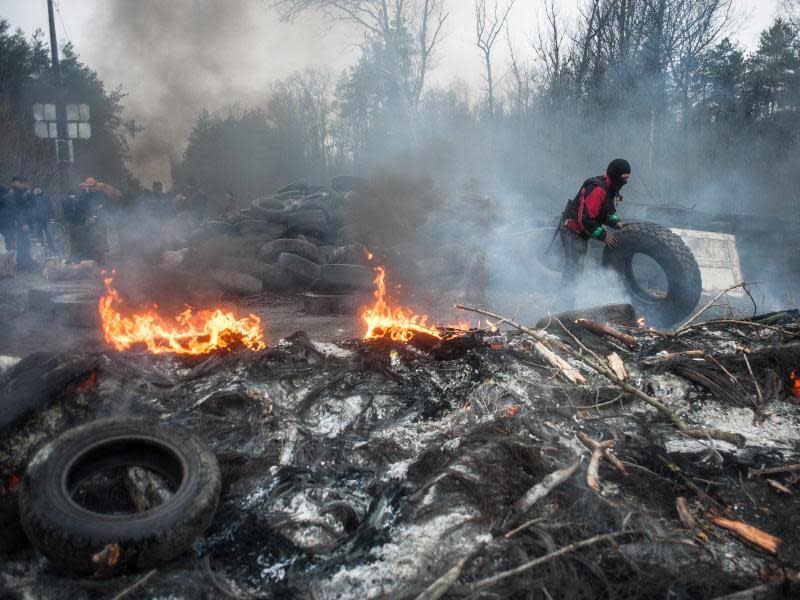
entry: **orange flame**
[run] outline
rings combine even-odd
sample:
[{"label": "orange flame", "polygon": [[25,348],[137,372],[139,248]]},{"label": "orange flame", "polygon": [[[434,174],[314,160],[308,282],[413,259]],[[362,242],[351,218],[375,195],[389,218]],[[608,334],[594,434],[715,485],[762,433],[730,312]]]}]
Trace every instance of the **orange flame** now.
[{"label": "orange flame", "polygon": [[144,346],[148,352],[156,354],[165,353],[196,355],[206,354],[220,349],[228,349],[240,344],[252,351],[259,351],[265,348],[264,333],[260,318],[252,314],[238,320],[232,312],[224,312],[220,309],[199,311],[195,314],[190,307],[171,319],[158,315],[157,308],[127,315],[119,313],[125,304],[112,285],[113,277],[105,278],[106,293],[100,298],[98,305],[105,341],[117,350],[122,351],[137,346]]},{"label": "orange flame", "polygon": [[799,376],[796,369],[790,374],[790,378],[792,381],[793,386],[792,391],[792,395],[797,398],[800,398],[800,374]]},{"label": "orange flame", "polygon": [[[379,265],[375,270],[377,275],[374,281],[376,289],[374,293],[375,303],[370,307],[362,307],[359,314],[366,326],[364,339],[387,338],[400,342],[409,342],[418,332],[440,339],[449,337],[444,329],[436,325],[427,324],[428,317],[424,314],[420,315],[414,314],[413,310],[398,306],[392,307],[387,300],[385,277],[385,269]],[[469,331],[470,323],[466,322],[452,325],[448,325],[446,329],[452,329],[458,332]]]}]

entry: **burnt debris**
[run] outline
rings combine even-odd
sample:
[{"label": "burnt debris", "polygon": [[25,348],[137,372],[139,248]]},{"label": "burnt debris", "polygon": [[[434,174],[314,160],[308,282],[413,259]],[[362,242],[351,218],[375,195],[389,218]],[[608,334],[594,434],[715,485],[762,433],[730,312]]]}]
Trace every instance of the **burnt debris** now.
[{"label": "burnt debris", "polygon": [[[664,402],[694,429],[725,430],[745,437],[746,446],[683,435],[666,417],[569,355],[563,357],[587,382],[575,385],[536,352],[536,339],[518,332],[476,331],[427,344],[405,344],[379,339],[321,344],[300,333],[261,353],[220,353],[202,357],[149,356],[128,353],[30,356],[2,374],[2,407],[14,402],[31,407],[5,427],[0,446],[4,507],[31,456],[43,443],[73,425],[103,416],[148,415],[196,431],[217,455],[224,476],[220,506],[209,530],[190,552],[147,573],[132,573],[110,581],[82,580],[56,570],[19,539],[6,552],[0,572],[0,588],[8,596],[95,598],[115,594],[147,576],[139,593],[193,597],[276,597],[355,598],[472,597],[482,591],[499,597],[562,598],[710,598],[765,585],[778,597],[792,597],[800,556],[797,464],[800,460],[800,424],[793,375],[798,366],[799,314],[787,312],[737,323],[706,323],[677,335],[637,328],[624,329],[637,342],[634,349],[601,331],[575,325],[546,335],[577,350],[579,341],[600,357],[616,353],[626,370],[626,380]],[[753,542],[774,542],[774,554]]]}]

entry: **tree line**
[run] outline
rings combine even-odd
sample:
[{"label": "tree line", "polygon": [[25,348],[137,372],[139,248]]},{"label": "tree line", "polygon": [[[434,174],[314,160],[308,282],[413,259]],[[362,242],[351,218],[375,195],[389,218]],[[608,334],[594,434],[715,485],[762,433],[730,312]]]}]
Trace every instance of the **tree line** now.
[{"label": "tree line", "polygon": [[[322,15],[334,24],[347,23],[360,37],[360,54],[356,64],[338,75],[312,66],[272,85],[262,106],[202,112],[172,173],[176,188],[195,178],[211,195],[230,190],[242,198],[258,196],[300,176],[319,181],[339,172],[367,173],[374,169],[423,170],[449,183],[480,179],[493,191],[518,195],[556,211],[583,177],[597,173],[612,155],[630,158],[636,176],[630,192],[638,201],[717,211],[782,213],[791,208],[797,175],[800,102],[800,45],[798,0],[785,0],[780,16],[761,35],[756,48],[747,52],[731,39],[741,22],[734,0],[582,0],[575,16],[560,15],[554,0],[543,0],[537,23],[516,20],[513,0],[472,0],[474,57],[483,83],[477,96],[463,84],[440,86],[429,83],[441,42],[449,27],[448,0],[263,0],[299,28],[308,14]],[[51,141],[31,139],[28,106],[52,85],[47,52],[40,35],[30,40],[0,21],[0,169],[4,173],[35,167],[52,180]],[[123,119],[121,91],[106,91],[96,74],[67,46],[64,50],[64,77],[74,94],[91,100],[95,137],[77,157],[76,171],[103,176],[119,187],[136,185],[125,166],[127,137],[136,132],[136,124]],[[515,44],[509,31],[532,31],[527,44]]]}]

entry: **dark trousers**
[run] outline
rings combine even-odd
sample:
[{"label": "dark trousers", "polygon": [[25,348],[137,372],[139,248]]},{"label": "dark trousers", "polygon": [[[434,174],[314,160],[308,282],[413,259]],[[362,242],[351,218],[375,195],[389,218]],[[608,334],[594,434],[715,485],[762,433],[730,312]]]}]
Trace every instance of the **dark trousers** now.
[{"label": "dark trousers", "polygon": [[559,234],[564,253],[564,263],[558,296],[553,309],[562,311],[574,309],[576,291],[579,280],[583,274],[585,258],[588,248],[588,239],[562,226]]}]

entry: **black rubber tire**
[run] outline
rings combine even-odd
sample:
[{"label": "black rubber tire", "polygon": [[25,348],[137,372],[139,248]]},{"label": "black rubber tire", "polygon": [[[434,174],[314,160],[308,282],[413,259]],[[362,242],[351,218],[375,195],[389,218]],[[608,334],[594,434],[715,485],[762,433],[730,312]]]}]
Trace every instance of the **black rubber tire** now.
[{"label": "black rubber tire", "polygon": [[[631,297],[631,301],[638,313],[644,316],[648,324],[660,327],[669,327],[690,316],[700,300],[702,292],[701,274],[696,260],[691,251],[681,238],[669,229],[654,223],[639,222],[627,224],[622,230],[612,232],[620,242],[616,248],[606,246],[603,253],[603,265],[614,269],[621,275]],[[655,298],[641,289],[632,274],[632,261],[635,254],[644,254],[654,260],[662,269],[666,277],[668,288],[665,298]]]},{"label": "black rubber tire", "polygon": [[279,265],[272,264],[266,265],[261,275],[261,279],[265,290],[278,293],[287,292],[293,289],[293,281],[290,275]]},{"label": "black rubber tire", "polygon": [[[104,574],[109,575],[157,567],[185,552],[210,524],[217,508],[221,487],[221,478],[218,462],[211,450],[191,431],[152,418],[127,417],[97,420],[67,431],[40,449],[29,464],[19,494],[20,519],[27,536],[36,547],[60,568],[82,574],[96,573],[97,565],[92,563],[92,556],[110,544],[118,544],[120,552],[118,563]],[[96,513],[82,507],[71,498],[68,485],[105,469],[126,466],[141,466],[158,473],[176,486],[174,494],[162,504],[141,513],[118,515]]]},{"label": "black rubber tire", "polygon": [[279,254],[278,263],[292,278],[296,283],[302,286],[310,286],[314,280],[318,278],[320,270],[320,266],[300,256],[286,252]]},{"label": "black rubber tire", "polygon": [[235,226],[240,235],[262,235],[269,236],[273,239],[278,239],[286,234],[287,228],[284,224],[272,223],[266,220],[254,219],[240,222]]},{"label": "black rubber tire", "polygon": [[283,211],[286,207],[283,201],[272,198],[260,198],[253,200],[252,204],[253,210],[257,211],[260,215],[267,211]]},{"label": "black rubber tire", "polygon": [[312,289],[316,291],[333,293],[340,292],[365,291],[371,290],[374,286],[375,274],[374,270],[364,266],[352,264],[327,264],[321,266],[319,270],[319,276],[312,285]]},{"label": "black rubber tire", "polygon": [[281,188],[275,192],[275,196],[287,193],[288,192],[306,192],[309,186],[305,180],[301,179],[285,186]]},{"label": "black rubber tire", "polygon": [[298,233],[314,235],[318,237],[325,237],[329,228],[329,224],[327,216],[323,210],[298,210],[290,214],[287,223],[289,230]]},{"label": "black rubber tire", "polygon": [[289,238],[281,238],[263,245],[260,250],[260,258],[267,263],[274,263],[278,258],[281,253],[286,252],[302,257],[316,264],[322,264],[326,262],[324,255],[317,246],[305,240]]}]

